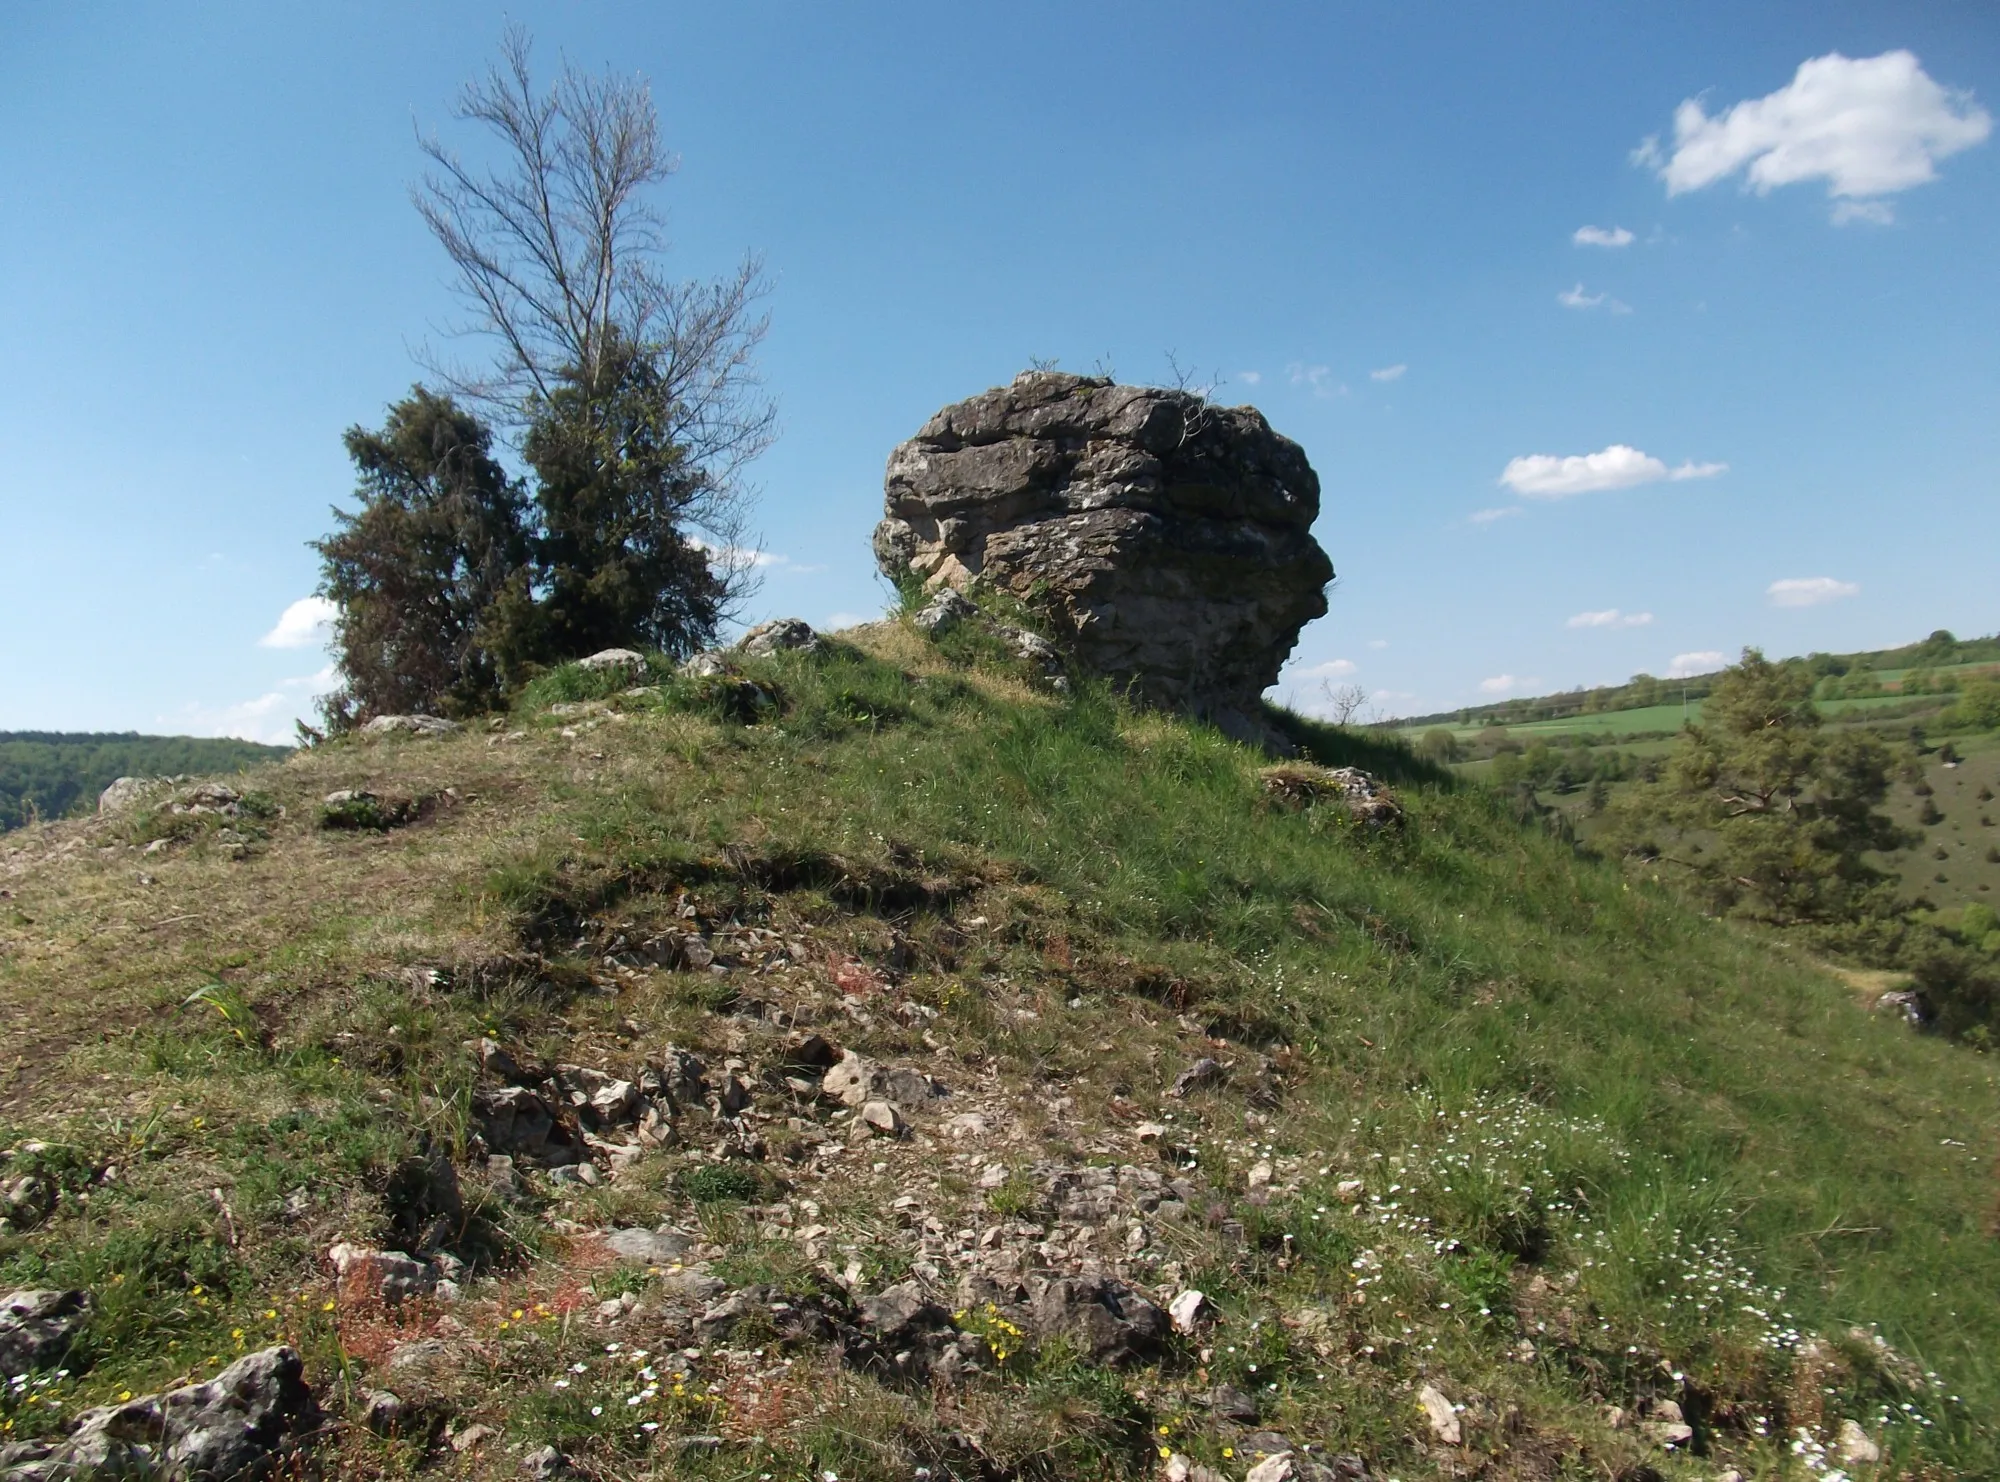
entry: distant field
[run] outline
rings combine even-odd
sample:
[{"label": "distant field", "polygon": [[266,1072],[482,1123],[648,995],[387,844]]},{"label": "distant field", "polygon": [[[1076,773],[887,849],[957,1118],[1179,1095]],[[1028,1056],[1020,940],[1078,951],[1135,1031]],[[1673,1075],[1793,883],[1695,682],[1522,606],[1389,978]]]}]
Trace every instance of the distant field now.
[{"label": "distant field", "polygon": [[[1508,725],[1506,731],[1524,740],[1583,732],[1608,735],[1623,735],[1678,731],[1686,722],[1699,720],[1704,701],[1695,698],[1684,704],[1676,702],[1635,709],[1581,714],[1565,718]],[[1908,697],[1898,694],[1817,701],[1818,707],[1826,715],[1866,712],[1909,704],[1924,697]],[[1414,739],[1433,729],[1450,729],[1459,739],[1468,739],[1496,724],[1484,719],[1473,725],[1414,725],[1399,727],[1399,733]],[[1933,696],[1941,705],[1949,697]]]},{"label": "distant field", "polygon": [[[1679,701],[1632,710],[1603,712],[1509,726],[1505,728],[1513,735],[1524,738],[1583,732],[1618,734],[1677,731],[1688,719],[1698,719],[1703,701],[1693,699],[1684,707]],[[1414,737],[1436,728],[1449,729],[1461,739],[1468,738],[1491,726],[1491,721],[1468,726],[1439,727],[1428,725],[1405,727],[1402,733]]]}]

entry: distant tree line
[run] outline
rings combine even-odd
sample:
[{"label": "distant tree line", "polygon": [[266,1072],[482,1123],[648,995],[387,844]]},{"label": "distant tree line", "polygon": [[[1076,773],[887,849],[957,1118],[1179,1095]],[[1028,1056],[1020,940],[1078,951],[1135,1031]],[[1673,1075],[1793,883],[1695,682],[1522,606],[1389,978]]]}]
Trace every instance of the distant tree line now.
[{"label": "distant tree line", "polygon": [[0,832],[34,821],[58,818],[94,805],[97,795],[117,777],[229,773],[284,755],[287,749],[232,739],[142,736],[135,733],[76,733],[0,732]]},{"label": "distant tree line", "polygon": [[357,510],[334,510],[335,529],[319,542],[323,594],[339,605],[333,639],[342,686],[322,703],[327,729],[338,732],[384,712],[462,715],[492,708],[541,669],[612,646],[684,653],[710,640],[753,575],[740,470],[772,440],[776,413],[759,391],[751,358],[764,333],[761,266],[753,256],[723,279],[682,283],[664,274],[665,224],[649,196],[674,171],[644,82],[564,68],[546,92],[532,84],[526,33],[512,29],[489,76],[464,90],[456,116],[483,129],[498,165],[476,170],[433,138],[421,142],[433,168],[412,193],[421,216],[445,251],[466,316],[457,328],[494,352],[471,368],[426,356],[432,380],[392,405],[381,428],[350,428],[345,445],[358,473]]}]

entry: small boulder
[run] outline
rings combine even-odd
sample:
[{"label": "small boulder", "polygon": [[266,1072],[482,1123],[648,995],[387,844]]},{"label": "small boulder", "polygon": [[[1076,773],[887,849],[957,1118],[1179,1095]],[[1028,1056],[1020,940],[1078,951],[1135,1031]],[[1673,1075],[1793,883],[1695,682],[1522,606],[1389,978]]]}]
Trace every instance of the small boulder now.
[{"label": "small boulder", "polygon": [[980,1367],[985,1343],[975,1335],[960,1333],[945,1307],[928,1299],[916,1282],[904,1282],[861,1300],[855,1308],[862,1341],[849,1346],[848,1361],[858,1367],[881,1369],[907,1379],[951,1382]]},{"label": "small boulder", "polygon": [[722,678],[730,674],[731,667],[725,655],[718,651],[706,650],[695,654],[679,666],[678,673],[685,678],[701,680]]},{"label": "small boulder", "polygon": [[1294,761],[1265,769],[1258,775],[1265,794],[1275,804],[1293,810],[1303,810],[1320,803],[1344,809],[1354,820],[1372,831],[1400,825],[1404,817],[1402,808],[1384,784],[1370,774],[1352,766],[1331,769]]},{"label": "small boulder", "polygon": [[917,1110],[926,1106],[939,1095],[939,1087],[929,1076],[908,1067],[895,1067],[883,1074],[881,1088],[885,1098],[904,1110]]},{"label": "small boulder", "polygon": [[817,652],[823,644],[820,636],[803,620],[792,617],[771,620],[751,628],[735,646],[736,650],[750,656],[766,656],[782,651]]},{"label": "small boulder", "polygon": [[312,1433],[319,1416],[297,1352],[282,1345],[244,1356],[206,1382],[85,1412],[70,1435],[58,1444],[40,1443],[11,1459],[5,1474],[13,1482],[61,1482],[80,1477],[173,1477],[210,1482],[267,1475],[285,1452]]},{"label": "small boulder", "polygon": [[1197,1289],[1190,1288],[1179,1293],[1169,1304],[1168,1311],[1175,1331],[1184,1335],[1192,1335],[1201,1322],[1209,1306],[1205,1293]]},{"label": "small boulder", "polygon": [[37,1225],[52,1212],[57,1201],[58,1191],[52,1180],[40,1174],[28,1173],[0,1185],[0,1225],[15,1231],[27,1230]]},{"label": "small boulder", "polygon": [[[708,1093],[705,1064],[693,1054],[669,1045],[657,1065],[648,1065],[639,1076],[639,1089],[650,1098],[667,1100],[670,1105],[681,1108],[693,1108],[703,1106]],[[691,941],[700,942],[698,936]]]},{"label": "small boulder", "polygon": [[103,790],[98,801],[97,811],[102,816],[116,816],[130,811],[139,805],[159,783],[160,779],[133,777],[119,777]]},{"label": "small boulder", "polygon": [[1881,1461],[1882,1453],[1879,1444],[1872,1440],[1858,1423],[1851,1418],[1842,1420],[1837,1432],[1836,1445],[1840,1460],[1849,1466],[1872,1465]]},{"label": "small boulder", "polygon": [[1227,1079],[1227,1071],[1220,1062],[1211,1057],[1200,1057],[1177,1077],[1168,1092],[1171,1097],[1184,1098],[1193,1091],[1220,1085]]},{"label": "small boulder", "polygon": [[657,1229],[625,1228],[613,1230],[603,1236],[602,1241],[605,1248],[625,1261],[641,1265],[664,1266],[678,1263],[692,1247],[692,1239],[685,1234],[668,1226],[662,1226]]},{"label": "small boulder", "polygon": [[0,1379],[26,1374],[59,1363],[90,1314],[91,1298],[81,1290],[28,1289],[15,1291],[0,1301]]},{"label": "small boulder", "polygon": [[615,1077],[604,1071],[571,1065],[557,1066],[554,1079],[572,1107],[590,1124],[606,1127],[624,1126],[637,1121],[643,1105],[639,1087],[632,1082]]},{"label": "small boulder", "polygon": [[1427,1384],[1419,1391],[1418,1404],[1425,1415],[1433,1436],[1442,1443],[1453,1446],[1462,1444],[1463,1428],[1453,1403],[1438,1388]]},{"label": "small boulder", "polygon": [[1348,1455],[1334,1455],[1322,1459],[1291,1451],[1282,1451],[1267,1456],[1246,1474],[1246,1482],[1367,1482],[1371,1475],[1365,1462],[1359,1457]]},{"label": "small boulder", "polygon": [[460,723],[441,717],[425,715],[386,715],[373,718],[361,727],[363,734],[374,735],[401,733],[423,736],[441,736],[455,733],[461,729]]},{"label": "small boulder", "polygon": [[880,1085],[883,1073],[879,1064],[849,1049],[844,1053],[840,1061],[826,1072],[821,1081],[821,1091],[849,1106],[858,1107],[870,1099]]},{"label": "small boulder", "polygon": [[962,622],[979,617],[979,609],[956,588],[945,586],[912,619],[914,625],[929,638],[938,639]]},{"label": "small boulder", "polygon": [[473,1112],[489,1151],[554,1166],[575,1162],[582,1152],[574,1146],[569,1132],[558,1123],[553,1107],[536,1091],[526,1087],[510,1086],[474,1093]]},{"label": "small boulder", "polygon": [[1043,1337],[1066,1337],[1094,1362],[1112,1364],[1148,1359],[1160,1350],[1172,1326],[1166,1313],[1127,1284],[1108,1277],[1076,1277],[1047,1281],[1033,1294],[1032,1315],[1037,1333]]},{"label": "small boulder", "polygon": [[1255,1397],[1234,1386],[1223,1384],[1211,1391],[1208,1397],[1208,1405],[1211,1411],[1220,1418],[1244,1425],[1254,1425],[1259,1417],[1259,1409]]},{"label": "small boulder", "polygon": [[621,648],[610,648],[598,652],[578,661],[578,668],[591,673],[614,672],[634,678],[642,676],[646,669],[646,658],[637,651]]},{"label": "small boulder", "polygon": [[361,1406],[363,1422],[370,1431],[381,1436],[389,1436],[399,1430],[406,1413],[406,1403],[392,1391],[371,1389],[362,1391]]},{"label": "small boulder", "polygon": [[858,1120],[876,1134],[894,1137],[902,1137],[908,1133],[908,1124],[893,1104],[885,1100],[869,1100],[861,1107]]},{"label": "small boulder", "polygon": [[549,1482],[574,1475],[574,1471],[565,1455],[554,1445],[545,1445],[527,1453],[522,1459],[521,1470],[524,1475],[538,1482]]},{"label": "small boulder", "polygon": [[344,1242],[332,1246],[327,1257],[336,1269],[341,1295],[349,1301],[371,1301],[394,1305],[408,1299],[432,1295],[439,1284],[438,1269],[401,1251],[372,1249]]},{"label": "small boulder", "polygon": [[484,1037],[465,1042],[465,1046],[479,1063],[482,1072],[500,1081],[512,1084],[523,1084],[529,1079],[513,1056],[494,1039]]}]

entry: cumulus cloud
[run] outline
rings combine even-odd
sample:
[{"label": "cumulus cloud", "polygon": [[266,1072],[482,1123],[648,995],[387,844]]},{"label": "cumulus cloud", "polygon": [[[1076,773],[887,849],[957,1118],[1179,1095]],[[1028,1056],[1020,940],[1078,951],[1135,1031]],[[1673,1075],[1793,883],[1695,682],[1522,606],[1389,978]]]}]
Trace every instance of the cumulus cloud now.
[{"label": "cumulus cloud", "polygon": [[1262,377],[1261,372],[1253,370],[1246,370],[1238,372],[1238,378],[1246,384],[1251,386],[1255,386],[1261,383]]},{"label": "cumulus cloud", "polygon": [[[1895,193],[1937,178],[1936,162],[1986,140],[1993,118],[1964,91],[1946,88],[1927,75],[1912,52],[1899,50],[1856,60],[1835,52],[1802,63],[1789,85],[1710,116],[1697,98],[1683,101],[1674,114],[1672,151],[1649,139],[1633,156],[1638,162],[1655,168],[1670,196],[1701,189],[1742,171],[1746,188],[1762,194],[1787,184],[1823,179],[1832,198],[1865,198]],[[1882,221],[1884,208],[1836,219]]]},{"label": "cumulus cloud", "polygon": [[1478,510],[1467,517],[1472,524],[1484,526],[1507,517],[1520,515],[1525,512],[1521,506],[1492,507]]},{"label": "cumulus cloud", "polygon": [[1654,619],[1650,612],[1625,613],[1616,608],[1578,613],[1567,620],[1567,626],[1572,629],[1640,627],[1650,625]]},{"label": "cumulus cloud", "polygon": [[1631,244],[1635,239],[1634,234],[1620,225],[1609,229],[1586,224],[1575,231],[1572,239],[1575,244],[1608,248],[1622,248]]},{"label": "cumulus cloud", "polygon": [[1630,306],[1604,292],[1593,294],[1587,292],[1580,280],[1572,289],[1561,292],[1557,295],[1557,301],[1567,308],[1583,310],[1605,308],[1615,314],[1631,313]]},{"label": "cumulus cloud", "polygon": [[1302,679],[1327,679],[1348,677],[1356,673],[1359,667],[1352,661],[1344,658],[1337,658],[1291,671],[1291,677]]},{"label": "cumulus cloud", "polygon": [[1886,202],[1870,200],[1861,201],[1841,200],[1834,205],[1831,212],[1831,219],[1834,225],[1846,225],[1858,222],[1884,226],[1893,224],[1895,217],[1893,208]]},{"label": "cumulus cloud", "polygon": [[1499,483],[1530,499],[1558,500],[1586,493],[1618,489],[1665,480],[1677,481],[1715,476],[1727,470],[1727,464],[1686,462],[1671,470],[1662,460],[1625,444],[1614,444],[1593,454],[1562,456],[1539,454],[1514,457],[1503,469]]},{"label": "cumulus cloud", "polygon": [[1479,687],[1481,692],[1489,694],[1505,694],[1516,688],[1520,682],[1516,677],[1510,674],[1502,674],[1480,680]]},{"label": "cumulus cloud", "polygon": [[1675,655],[1666,672],[1667,678],[1685,678],[1713,672],[1727,666],[1725,655],[1719,651],[1698,651]]},{"label": "cumulus cloud", "polygon": [[1859,584],[1823,576],[1811,578],[1776,579],[1767,589],[1767,598],[1772,606],[1791,608],[1812,606],[1856,596],[1860,590]]},{"label": "cumulus cloud", "polygon": [[309,596],[293,602],[283,611],[275,627],[258,640],[260,646],[279,649],[294,649],[324,645],[339,611],[338,606],[328,599],[318,596]]},{"label": "cumulus cloud", "polygon": [[823,626],[828,630],[835,631],[860,625],[874,620],[866,615],[843,611],[829,614]]},{"label": "cumulus cloud", "polygon": [[1406,373],[1408,366],[1402,362],[1387,367],[1371,370],[1370,375],[1371,379],[1380,382],[1392,382],[1401,378]]},{"label": "cumulus cloud", "polygon": [[1375,650],[1380,650],[1387,649],[1390,645],[1390,641],[1385,639],[1374,639],[1368,641],[1368,648]]}]

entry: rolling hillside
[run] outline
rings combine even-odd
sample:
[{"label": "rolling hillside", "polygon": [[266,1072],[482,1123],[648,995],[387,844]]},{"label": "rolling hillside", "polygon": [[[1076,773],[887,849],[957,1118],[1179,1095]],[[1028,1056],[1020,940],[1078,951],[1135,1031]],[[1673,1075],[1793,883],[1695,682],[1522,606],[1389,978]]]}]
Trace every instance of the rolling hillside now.
[{"label": "rolling hillside", "polygon": [[235,1360],[288,1344],[324,1420],[286,1466],[308,1476],[827,1478],[1452,1477],[1981,1476],[2000,1472],[2000,1248],[1991,1235],[2000,1098],[1991,1061],[1867,1012],[1840,979],[1622,876],[1382,738],[1286,721],[1320,762],[1367,767],[1393,796],[1359,812],[1338,777],[1266,760],[1204,728],[1124,709],[1098,688],[1051,696],[1029,674],[881,623],[825,647],[641,688],[564,670],[506,719],[446,737],[362,736],[303,751],[203,794],[167,789],[128,815],[30,826],[0,845],[0,1137],[12,1210],[0,1232],[4,1287],[83,1291],[62,1358],[0,1395],[7,1441],[47,1447],[81,1409],[208,1378]]}]

